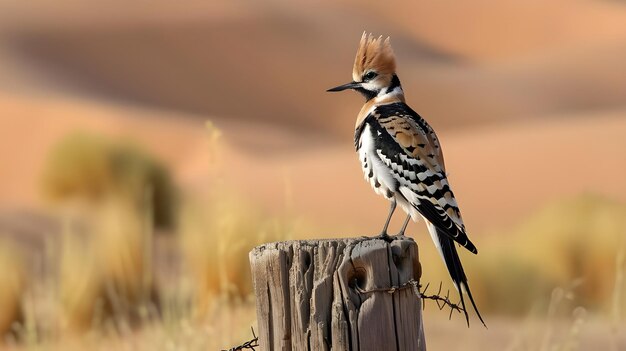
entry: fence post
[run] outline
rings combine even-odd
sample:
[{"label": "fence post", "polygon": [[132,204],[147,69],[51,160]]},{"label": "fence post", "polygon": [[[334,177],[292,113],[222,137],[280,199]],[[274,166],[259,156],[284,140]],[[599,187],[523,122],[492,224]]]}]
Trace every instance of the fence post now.
[{"label": "fence post", "polygon": [[256,299],[259,343],[263,350],[344,350],[348,351],[387,350],[426,350],[422,321],[421,300],[415,290],[421,274],[417,245],[411,238],[399,237],[390,242],[373,238],[360,238],[290,241],[265,244],[252,249],[250,259]]}]

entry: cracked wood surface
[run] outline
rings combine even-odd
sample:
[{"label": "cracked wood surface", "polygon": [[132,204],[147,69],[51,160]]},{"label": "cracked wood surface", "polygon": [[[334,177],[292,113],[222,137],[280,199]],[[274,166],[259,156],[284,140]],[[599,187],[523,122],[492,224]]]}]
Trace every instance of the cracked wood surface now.
[{"label": "cracked wood surface", "polygon": [[374,238],[360,238],[290,241],[265,244],[257,247],[249,253],[257,305],[259,341],[262,350],[360,350],[426,350],[422,322],[421,302],[412,289],[400,289],[392,293],[381,291],[367,291],[402,285],[412,279],[419,281],[421,274],[417,245],[411,238],[399,237],[390,242]]}]

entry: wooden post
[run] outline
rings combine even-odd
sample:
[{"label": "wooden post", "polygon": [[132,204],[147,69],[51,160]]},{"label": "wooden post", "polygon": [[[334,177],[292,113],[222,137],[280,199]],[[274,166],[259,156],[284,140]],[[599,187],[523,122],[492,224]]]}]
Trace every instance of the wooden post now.
[{"label": "wooden post", "polygon": [[[289,241],[261,245],[250,252],[250,258],[256,298],[259,342],[262,350],[330,350],[334,351],[399,350],[426,350],[422,321],[421,300],[412,288],[406,288],[409,281],[418,282],[421,275],[417,244],[410,238],[402,237],[389,242],[372,238],[358,238],[323,240]],[[405,288],[390,290],[403,284]]]}]

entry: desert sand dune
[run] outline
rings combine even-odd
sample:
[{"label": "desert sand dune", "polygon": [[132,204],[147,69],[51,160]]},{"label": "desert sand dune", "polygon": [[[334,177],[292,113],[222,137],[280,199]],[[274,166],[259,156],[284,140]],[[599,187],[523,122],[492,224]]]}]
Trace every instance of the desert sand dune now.
[{"label": "desert sand dune", "polygon": [[[36,82],[40,89],[66,90],[68,94],[106,101],[130,103],[157,109],[182,111],[189,115],[209,115],[220,120],[262,121],[302,131],[313,130],[327,132],[342,140],[349,136],[360,98],[347,95],[330,97],[323,90],[349,79],[354,49],[363,28],[392,36],[399,62],[399,71],[412,105],[438,128],[459,128],[524,119],[530,116],[551,116],[582,109],[619,108],[625,99],[626,75],[618,74],[625,58],[626,12],[621,5],[603,2],[554,3],[547,7],[541,2],[508,2],[504,4],[446,2],[406,4],[388,11],[374,2],[355,8],[351,3],[321,3],[306,8],[279,1],[263,7],[241,2],[190,3],[185,11],[162,2],[148,8],[132,4],[126,12],[100,2],[90,7],[78,5],[61,15],[58,9],[21,10],[20,22],[8,21],[0,36],[3,56],[22,63],[10,73],[19,81],[20,69],[25,79],[35,71],[45,78]],[[397,14],[397,20],[388,21],[392,14]]]},{"label": "desert sand dune", "polygon": [[449,1],[394,1],[388,2],[368,1],[365,7],[361,1],[347,1],[352,6],[392,22],[418,39],[447,51],[481,63],[513,61],[560,51],[602,43],[607,44],[623,42],[626,37],[626,5],[616,1],[559,0],[549,2],[538,0],[525,1],[521,0],[497,2],[487,0],[471,1]]},{"label": "desert sand dune", "polygon": [[[266,121],[298,128],[313,128],[335,132],[350,126],[352,121],[329,122],[324,116],[341,115],[344,102],[340,99],[327,99],[325,90],[341,81],[350,79],[353,52],[361,31],[355,22],[352,29],[335,36],[318,34],[318,24],[307,26],[293,26],[300,19],[287,16],[261,14],[255,18],[236,19],[229,21],[200,21],[180,23],[107,26],[80,25],[74,28],[27,30],[19,31],[8,36],[6,45],[18,55],[26,58],[49,73],[52,85],[69,89],[71,94],[80,94],[107,100],[118,100],[160,108],[185,111],[196,114],[211,114],[227,119]],[[411,52],[414,63],[428,65],[434,62],[432,49],[415,44]]]},{"label": "desert sand dune", "polygon": [[[293,210],[323,228],[332,228],[338,232],[348,231],[361,232],[377,228],[385,214],[387,203],[372,193],[363,179],[353,149],[352,141],[329,142],[323,134],[302,138],[302,134],[289,130],[274,129],[264,124],[216,122],[223,134],[216,158],[210,153],[209,140],[202,120],[174,114],[121,106],[108,106],[71,100],[41,98],[37,100],[6,96],[0,100],[0,109],[12,117],[0,119],[0,147],[3,172],[0,184],[3,204],[19,204],[25,207],[40,206],[37,188],[37,178],[47,150],[63,136],[75,130],[92,131],[118,138],[131,138],[170,165],[179,183],[188,191],[199,192],[211,188],[214,172],[211,168],[216,162],[219,167],[218,177],[225,179],[230,186],[271,211],[284,211],[286,187],[292,198]],[[626,138],[626,120],[623,109],[601,113],[558,116],[522,123],[439,133],[444,147],[451,182],[464,212],[468,228],[478,231],[517,220],[539,205],[552,199],[582,192],[598,193],[626,201],[626,187],[623,182],[624,174],[616,171],[626,169]],[[240,147],[238,139],[243,137],[255,147]],[[276,148],[292,150],[288,152],[277,152]],[[273,140],[282,140],[277,146]]]}]

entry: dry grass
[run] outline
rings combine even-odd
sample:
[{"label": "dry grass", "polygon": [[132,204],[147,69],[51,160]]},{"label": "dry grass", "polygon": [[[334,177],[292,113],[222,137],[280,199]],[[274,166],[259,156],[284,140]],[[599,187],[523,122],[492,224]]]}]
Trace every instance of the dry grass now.
[{"label": "dry grass", "polygon": [[[299,223],[293,216],[268,217],[258,208],[222,185],[218,170],[208,180],[214,187],[206,199],[188,194],[178,212],[177,225],[167,251],[174,256],[174,267],[167,267],[170,272],[157,277],[155,266],[164,258],[164,253],[156,251],[151,193],[145,194],[143,203],[138,204],[136,197],[118,196],[118,191],[110,191],[110,187],[130,185],[145,191],[144,185],[107,178],[112,168],[106,163],[88,157],[108,154],[99,150],[99,142],[94,142],[91,151],[56,152],[57,155],[76,157],[81,166],[73,165],[62,172],[53,171],[44,178],[51,180],[49,189],[76,189],[70,195],[86,198],[88,206],[64,206],[62,214],[65,225],[59,241],[50,240],[42,265],[57,268],[45,270],[29,292],[18,290],[16,283],[7,276],[1,283],[16,287],[0,297],[0,302],[17,309],[26,295],[27,318],[17,327],[17,337],[11,342],[35,348],[43,346],[64,349],[102,347],[142,349],[215,349],[228,346],[248,337],[250,327],[254,321],[251,281],[246,254],[255,246],[263,242],[282,240],[292,237]],[[220,131],[207,124],[211,148],[217,148]],[[7,329],[20,316],[13,313],[2,313],[9,319]],[[218,152],[212,152],[211,166],[219,169]],[[53,168],[67,165],[65,160],[52,162]],[[12,257],[0,255],[0,263],[5,260],[15,261]],[[79,169],[77,176],[70,171]],[[93,180],[96,184],[86,184]]]},{"label": "dry grass", "polygon": [[225,185],[224,177],[228,176],[222,166],[222,161],[219,157],[221,131],[208,121],[206,127],[209,144],[209,166],[213,170],[207,182],[211,185],[212,191],[201,200],[196,196],[187,196],[180,212],[178,234],[180,242],[180,247],[186,270],[191,277],[194,300],[195,312],[201,316],[207,316],[216,304],[222,304],[224,300],[234,302],[248,299],[252,291],[251,279],[248,260],[248,254],[253,247],[266,242],[286,240],[301,235],[303,225],[294,216],[286,215],[276,217],[268,216],[259,208],[249,201],[248,197]]},{"label": "dry grass", "polygon": [[[111,200],[99,207],[83,230],[75,223],[68,223],[60,241],[49,243],[48,257],[42,259],[44,266],[54,266],[59,269],[48,269],[27,292],[23,284],[24,274],[16,266],[19,261],[9,250],[0,250],[0,262],[5,267],[16,267],[0,278],[0,303],[3,331],[15,329],[15,336],[9,339],[9,344],[20,345],[30,348],[68,349],[103,348],[152,350],[162,349],[206,350],[226,347],[248,337],[250,327],[254,322],[254,303],[250,295],[251,287],[246,253],[257,243],[288,238],[290,224],[280,219],[269,220],[251,205],[247,207],[251,215],[235,215],[249,213],[240,201],[223,197],[210,206],[185,206],[181,212],[180,247],[175,251],[186,263],[174,274],[163,278],[157,286],[154,269],[155,256],[149,211],[137,212],[135,207],[122,200]],[[26,306],[25,318],[21,319],[20,306]]]},{"label": "dry grass", "polygon": [[252,248],[262,243],[287,239],[292,237],[295,223],[288,218],[278,218],[268,219],[242,197],[228,193],[214,196],[208,205],[188,204],[182,210],[180,225],[181,252],[193,281],[198,311],[207,311],[211,306],[211,301],[218,297],[226,297],[244,300],[252,291],[248,259],[248,254]]},{"label": "dry grass", "polygon": [[[18,337],[18,344],[33,349],[69,350],[94,349],[151,350],[199,350],[228,348],[251,338],[249,328],[255,324],[254,302],[251,298],[247,256],[249,249],[257,243],[300,236],[297,221],[285,218],[268,220],[258,209],[229,192],[216,191],[208,203],[190,202],[182,207],[179,231],[180,247],[176,250],[184,260],[179,273],[169,278],[165,285],[153,285],[151,262],[154,256],[147,253],[151,242],[148,212],[138,213],[124,203],[112,202],[93,217],[94,232],[87,236],[67,230],[58,253],[51,258],[59,260],[58,294],[43,293],[48,304],[27,304],[29,311]],[[503,289],[501,302],[481,305],[493,308],[499,304],[522,305],[509,311],[521,310],[516,318],[498,325],[499,318],[492,313],[486,319],[497,324],[485,331],[472,328],[467,332],[462,347],[440,339],[437,328],[447,335],[463,327],[457,321],[439,322],[436,313],[428,309],[425,316],[432,345],[449,349],[512,350],[581,350],[609,332],[608,315],[613,315],[613,331],[597,345],[613,343],[617,349],[625,344],[620,334],[621,314],[623,261],[615,260],[615,250],[606,253],[613,260],[608,295],[612,308],[609,312],[602,305],[587,305],[585,279],[571,280],[555,290],[546,277],[545,289],[533,287],[535,283],[509,270],[510,265],[500,266],[499,271],[513,276],[508,280],[502,280],[495,270],[472,271],[477,296],[484,301],[493,290],[484,290],[483,280],[492,279],[490,289]],[[511,261],[523,266],[522,254],[517,251],[506,251]],[[64,318],[66,328],[44,320],[60,316]],[[556,269],[548,266],[545,271],[538,270],[533,273],[547,277]],[[47,286],[55,286],[52,278],[46,277]],[[154,286],[159,290],[158,296],[150,295]],[[524,323],[519,315],[527,315]]]},{"label": "dry grass", "polygon": [[[626,244],[623,238],[626,233],[626,206],[602,197],[590,195],[583,195],[561,200],[544,206],[515,228],[479,237],[480,254],[476,256],[462,253],[473,293],[479,305],[485,311],[518,316],[523,315],[533,308],[546,308],[549,302],[545,297],[550,295],[555,287],[568,285],[575,281],[581,281],[576,290],[579,303],[591,311],[609,314],[613,307],[612,298],[614,289],[616,270],[615,260],[617,254]],[[448,281],[447,273],[435,251],[424,247],[420,253],[423,262],[430,263],[424,274],[424,281]]]},{"label": "dry grass", "polygon": [[623,312],[623,308],[622,305],[626,299],[624,295],[625,288],[624,283],[624,271],[626,271],[626,248],[622,247],[617,256],[616,263],[616,269],[615,284],[612,301],[611,320],[611,330],[610,341],[611,350],[617,351],[619,348],[619,344],[618,335],[620,335],[621,324]]},{"label": "dry grass", "polygon": [[134,206],[120,200],[111,200],[103,204],[94,220],[92,232],[86,234],[66,232],[64,236],[59,257],[60,267],[59,273],[60,302],[62,309],[63,325],[74,331],[86,331],[114,317],[124,316],[129,322],[136,319],[141,308],[145,308],[153,299],[154,291],[151,256],[152,245],[151,240],[151,225],[142,213],[138,213]]},{"label": "dry grass", "polygon": [[13,246],[3,240],[0,244],[0,267],[4,268],[0,277],[0,337],[12,331],[14,323],[18,323],[22,321],[23,314],[22,307],[22,298],[24,294],[26,286],[26,274],[23,264],[23,259]]}]

